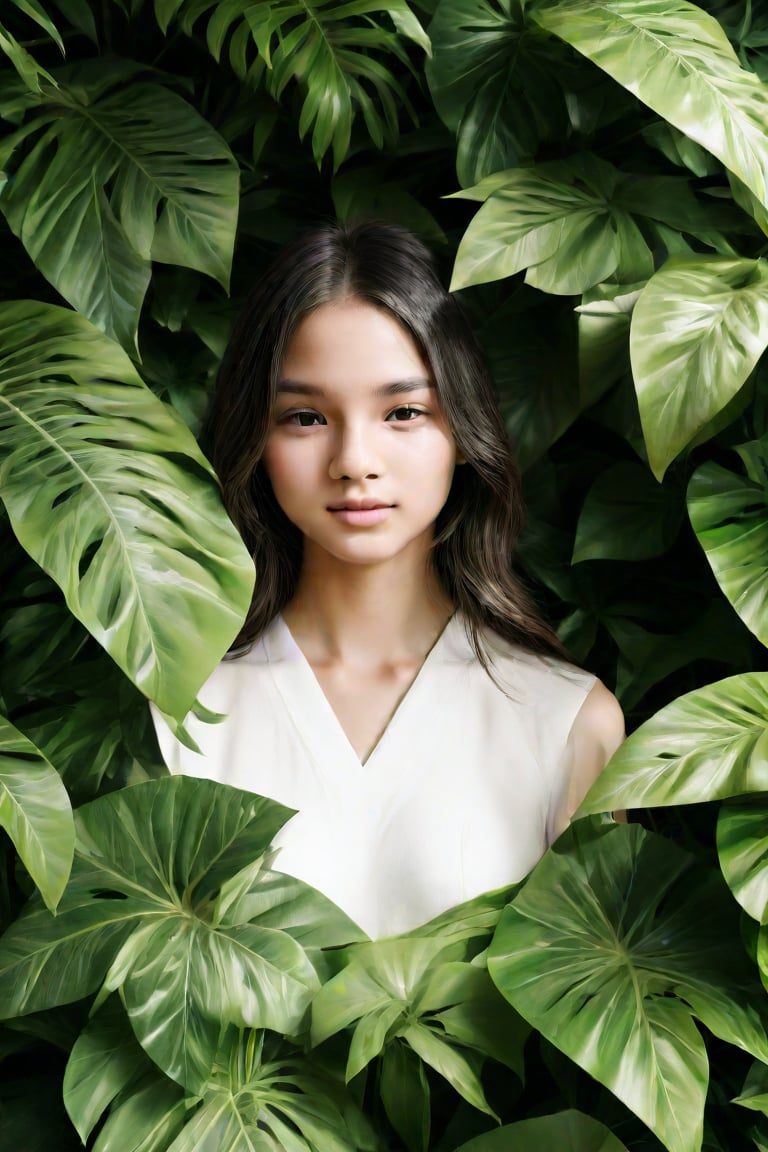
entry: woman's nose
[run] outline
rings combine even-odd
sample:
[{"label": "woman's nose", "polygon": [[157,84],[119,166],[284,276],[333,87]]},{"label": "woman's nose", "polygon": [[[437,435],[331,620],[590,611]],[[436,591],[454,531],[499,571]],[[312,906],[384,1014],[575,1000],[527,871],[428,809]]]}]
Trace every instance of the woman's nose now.
[{"label": "woman's nose", "polygon": [[359,426],[348,426],[338,431],[329,465],[329,474],[332,479],[344,479],[357,480],[378,477],[383,470],[383,464],[373,431],[364,429]]}]

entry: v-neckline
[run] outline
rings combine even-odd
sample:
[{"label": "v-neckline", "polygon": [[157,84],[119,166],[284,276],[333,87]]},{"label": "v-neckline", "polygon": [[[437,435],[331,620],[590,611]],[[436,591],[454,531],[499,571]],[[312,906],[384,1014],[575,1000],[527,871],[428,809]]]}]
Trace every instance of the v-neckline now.
[{"label": "v-neckline", "polygon": [[[428,668],[435,660],[456,618],[453,612],[425,656],[415,675],[397,703],[381,733],[364,760],[360,758],[311,665],[281,614],[276,617],[274,624],[278,632],[277,645],[268,644],[267,651],[273,673],[277,673],[278,685],[294,724],[313,760],[318,760],[318,748],[333,748],[347,762],[354,773],[359,776],[362,769],[369,771],[381,748],[403,716],[413,705],[413,697],[419,694]],[[298,684],[295,675],[285,678],[278,669],[289,662],[299,674]],[[290,662],[285,660],[286,653],[292,656]]]}]

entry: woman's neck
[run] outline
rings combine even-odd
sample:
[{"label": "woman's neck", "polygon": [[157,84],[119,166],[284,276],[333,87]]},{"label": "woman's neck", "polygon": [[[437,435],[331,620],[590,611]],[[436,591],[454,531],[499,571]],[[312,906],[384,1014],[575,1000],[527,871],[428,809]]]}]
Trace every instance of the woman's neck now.
[{"label": "woman's neck", "polygon": [[311,552],[305,558],[296,594],[283,612],[284,619],[309,662],[316,665],[340,664],[366,671],[379,667],[421,662],[444,627],[454,608],[427,560],[416,569],[413,564],[390,561],[383,565],[353,565],[336,562],[326,554],[314,557]]}]

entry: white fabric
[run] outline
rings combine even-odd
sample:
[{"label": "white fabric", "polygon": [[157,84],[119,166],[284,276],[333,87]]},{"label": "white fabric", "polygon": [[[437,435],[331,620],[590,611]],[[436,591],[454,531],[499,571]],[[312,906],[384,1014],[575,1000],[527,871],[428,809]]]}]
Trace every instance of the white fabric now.
[{"label": "white fabric", "polygon": [[535,656],[486,634],[484,643],[493,657],[494,682],[477,661],[460,617],[451,618],[367,761],[362,766],[285,622],[279,616],[246,656],[222,661],[200,693],[201,703],[228,716],[221,724],[208,724],[190,718],[187,726],[202,755],[179,744],[155,714],[162,752],[172,772],[208,778],[268,796],[298,810],[277,836],[275,867],[309,883],[329,896],[374,939],[409,930],[463,901],[522,879],[545,851],[569,782],[568,733],[595,678],[558,660]]}]

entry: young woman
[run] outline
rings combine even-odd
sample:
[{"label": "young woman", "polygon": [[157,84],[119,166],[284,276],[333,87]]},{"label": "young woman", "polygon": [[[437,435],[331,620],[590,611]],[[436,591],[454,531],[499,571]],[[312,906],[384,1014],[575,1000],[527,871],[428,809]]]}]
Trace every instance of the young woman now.
[{"label": "young woman", "polygon": [[298,811],[277,837],[277,868],[315,885],[374,938],[409,930],[464,900],[521,880],[563,828],[624,734],[620,708],[606,687],[568,663],[555,635],[534,611],[512,568],[521,515],[518,475],[484,363],[456,300],[440,286],[426,249],[407,231],[385,224],[320,228],[288,248],[258,284],[239,319],[221,370],[210,419],[210,441],[229,511],[254,557],[258,579],[253,604],[232,657],[222,663],[200,693],[203,704],[228,716],[220,725],[189,723],[201,754],[190,751],[160,731],[164,754],[172,770],[215,779],[274,798]]}]

